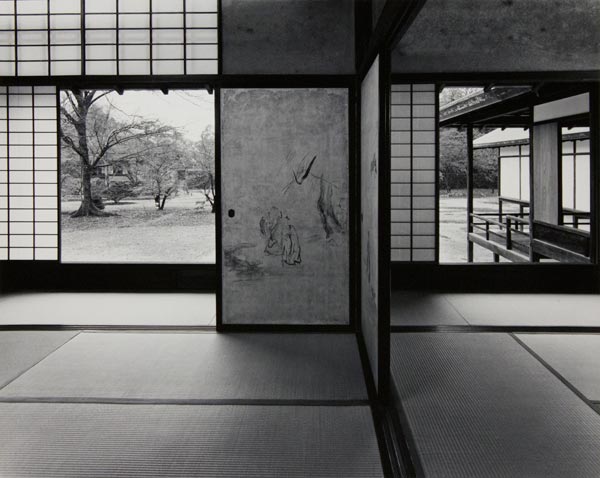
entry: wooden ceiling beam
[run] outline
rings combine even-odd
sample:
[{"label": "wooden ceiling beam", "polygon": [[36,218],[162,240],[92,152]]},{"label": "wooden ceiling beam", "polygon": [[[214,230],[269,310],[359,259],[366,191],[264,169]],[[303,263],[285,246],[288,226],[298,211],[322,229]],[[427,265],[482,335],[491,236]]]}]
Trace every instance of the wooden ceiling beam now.
[{"label": "wooden ceiling beam", "polygon": [[[360,78],[364,77],[373,62],[378,55],[385,51],[391,51],[397,44],[406,32],[426,2],[426,0],[387,0],[382,10],[378,20],[368,39],[361,44],[357,45],[357,72]],[[371,8],[366,9],[365,2],[361,0],[357,0],[357,14],[364,14],[368,9],[372,16]],[[366,37],[363,33],[362,38]]]}]

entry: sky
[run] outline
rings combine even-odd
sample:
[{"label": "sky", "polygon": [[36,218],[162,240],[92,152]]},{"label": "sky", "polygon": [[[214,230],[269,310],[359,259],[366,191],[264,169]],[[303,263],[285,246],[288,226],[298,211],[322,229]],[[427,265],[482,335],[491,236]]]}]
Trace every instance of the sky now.
[{"label": "sky", "polygon": [[[169,90],[169,94],[165,95],[159,90],[125,90],[123,95],[113,92],[97,102],[107,107],[109,102],[117,109],[129,114],[138,115],[146,119],[156,119],[168,126],[177,127],[186,138],[192,140],[198,140],[205,127],[209,125],[214,126],[214,94],[210,96],[206,90]],[[118,117],[118,110],[114,116]]]}]

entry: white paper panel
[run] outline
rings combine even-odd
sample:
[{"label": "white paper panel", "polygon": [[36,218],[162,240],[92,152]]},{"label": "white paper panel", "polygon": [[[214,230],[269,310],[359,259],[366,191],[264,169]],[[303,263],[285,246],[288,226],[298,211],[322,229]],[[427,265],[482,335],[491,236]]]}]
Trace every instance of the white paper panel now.
[{"label": "white paper panel", "polygon": [[50,32],[50,40],[51,44],[55,45],[60,44],[71,44],[76,45],[79,49],[80,39],[80,32],[76,31],[65,31],[58,30]]},{"label": "white paper panel", "polygon": [[153,0],[152,7],[154,12],[176,12],[183,11],[183,0]]},{"label": "white paper panel", "polygon": [[86,62],[86,73],[90,75],[116,75],[116,62],[112,61],[96,61],[94,62]]},{"label": "white paper panel", "polygon": [[38,260],[52,260],[56,261],[58,258],[58,250],[55,246],[55,248],[36,248],[35,251],[35,259]]},{"label": "white paper panel", "polygon": [[86,49],[86,53],[90,45],[97,43],[110,43],[115,44],[117,41],[117,33],[113,30],[87,30],[85,33],[85,40],[87,44]]},{"label": "white paper panel", "polygon": [[520,163],[518,157],[500,157],[500,196],[515,199],[520,199]]},{"label": "white paper panel", "polygon": [[563,155],[562,158],[562,207],[571,209],[575,208],[574,197],[575,174],[574,173],[574,159],[572,155]]},{"label": "white paper panel", "polygon": [[149,28],[150,24],[150,14],[141,14],[129,15],[119,15],[119,29],[136,28]]},{"label": "white paper panel", "polygon": [[218,64],[217,60],[187,60],[187,74],[217,74],[218,70]]},{"label": "white paper panel", "polygon": [[[58,243],[58,237],[54,235],[37,235],[35,239],[35,247],[57,247]],[[36,211],[36,216],[41,213],[48,213],[51,211]],[[56,218],[52,219],[56,221]]]},{"label": "white paper panel", "polygon": [[33,145],[19,145],[9,144],[9,157],[13,160],[17,158],[24,158],[31,157],[33,150]]},{"label": "white paper panel", "polygon": [[58,228],[57,223],[53,223],[39,222],[40,223],[36,223],[36,234],[51,234],[55,235],[58,234]]},{"label": "white paper panel", "polygon": [[144,60],[142,61],[128,61],[120,62],[119,67],[120,74],[127,75],[146,75],[150,74],[150,66],[149,61]]},{"label": "white paper panel", "polygon": [[218,43],[218,34],[216,30],[192,30],[188,29],[186,32],[186,40],[188,44],[201,43]]},{"label": "white paper panel", "polygon": [[183,74],[183,61],[175,61],[164,60],[160,61],[153,61],[153,73],[159,75],[178,75]]},{"label": "white paper panel", "polygon": [[119,47],[119,55],[121,60],[138,59],[144,60],[149,58],[150,47],[147,45],[127,45]]},{"label": "white paper panel", "polygon": [[[33,184],[29,180],[27,184],[23,184],[11,183],[9,187],[10,194],[16,196],[29,196],[33,194]],[[28,176],[31,178],[31,175]]]},{"label": "white paper panel", "polygon": [[529,174],[530,166],[530,160],[529,156],[521,156],[521,173],[520,177],[521,185],[521,200],[526,201],[530,201],[530,178]]},{"label": "white paper panel", "polygon": [[218,56],[218,45],[187,45],[187,59],[196,58],[209,58],[216,59]]},{"label": "white paper panel", "polygon": [[11,227],[11,232],[15,232],[19,231],[19,234],[25,234],[25,232],[21,232],[27,230],[33,232],[33,228],[29,229],[25,229],[30,227],[29,221],[33,221],[33,210],[19,209],[15,209],[11,209],[8,213],[8,217],[9,221],[13,222],[21,222],[24,229],[17,229],[21,226],[15,226],[16,230]]},{"label": "white paper panel", "polygon": [[36,196],[34,201],[35,207],[36,209],[40,208],[43,209],[56,209],[58,205],[57,196],[51,197],[42,197]]},{"label": "white paper panel", "polygon": [[79,13],[81,4],[80,0],[50,0],[50,13]]},{"label": "white paper panel", "polygon": [[11,246],[10,253],[10,259],[13,260],[33,260],[33,249],[31,248],[12,248]]},{"label": "white paper panel", "polygon": [[119,12],[148,12],[150,8],[150,4],[149,0],[118,0],[119,4]]},{"label": "white paper panel", "polygon": [[590,151],[590,141],[588,140],[582,140],[580,141],[576,141],[576,149],[578,154],[583,153],[589,153]]},{"label": "white paper panel", "polygon": [[217,14],[186,14],[186,23],[188,28],[217,28],[218,22],[218,18]]},{"label": "white paper panel", "polygon": [[47,13],[47,0],[21,0],[16,2],[17,10],[17,14],[30,14]]},{"label": "white paper panel", "polygon": [[153,14],[152,19],[152,23],[154,28],[170,28],[183,29],[183,14]]},{"label": "white paper panel", "polygon": [[116,0],[85,0],[86,16],[88,13],[107,12],[116,12]]},{"label": "white paper panel", "polygon": [[216,12],[218,7],[217,4],[217,0],[186,0],[186,10],[192,12]]},{"label": "white paper panel", "polygon": [[183,30],[169,29],[163,30],[153,30],[153,43],[176,43],[180,44],[183,43]]},{"label": "white paper panel", "polygon": [[33,159],[30,157],[23,157],[19,158],[11,156],[9,160],[9,164],[10,170],[15,171],[33,171]]},{"label": "white paper panel", "polygon": [[[153,48],[153,55],[154,59],[178,60],[183,58],[183,45],[154,45]],[[180,61],[180,65],[182,69],[183,63]]]},{"label": "white paper panel", "polygon": [[575,209],[588,212],[590,211],[590,156],[586,155],[577,155],[575,163],[575,183],[576,187],[575,202]]},{"label": "white paper panel", "polygon": [[500,150],[500,156],[504,157],[507,156],[519,156],[520,152],[519,146],[510,146],[508,147],[501,147]]},{"label": "white paper panel", "polygon": [[[46,31],[20,31],[17,36],[18,42],[19,47],[34,47],[40,45],[47,45],[47,35]],[[26,48],[21,49],[24,51],[28,50]],[[19,48],[19,56],[21,52]],[[45,28],[45,25],[42,26]]]},{"label": "white paper panel", "polygon": [[114,32],[106,31],[94,31],[95,28],[116,28],[116,15],[96,14],[88,14],[87,11],[85,20],[86,26],[86,34],[87,42],[98,42],[97,37],[100,35],[114,35]]},{"label": "white paper panel", "polygon": [[47,27],[47,18],[44,14],[43,16],[17,16],[17,30],[21,30],[18,35],[25,35],[31,33],[26,30],[39,30],[46,31]]},{"label": "white paper panel", "polygon": [[64,29],[80,29],[80,15],[51,15],[50,20],[50,27],[57,30]]},{"label": "white paper panel", "polygon": [[10,1],[0,1],[0,14],[13,14],[14,12],[14,3],[16,2],[8,0]]},{"label": "white paper panel", "polygon": [[150,30],[120,30],[119,35],[119,42],[122,44],[134,43],[139,44],[146,44],[150,43]]}]

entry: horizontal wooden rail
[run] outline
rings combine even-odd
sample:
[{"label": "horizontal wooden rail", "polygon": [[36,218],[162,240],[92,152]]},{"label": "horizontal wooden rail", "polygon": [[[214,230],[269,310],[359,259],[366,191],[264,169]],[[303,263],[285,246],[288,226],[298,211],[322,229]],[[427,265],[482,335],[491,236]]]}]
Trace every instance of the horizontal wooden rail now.
[{"label": "horizontal wooden rail", "polygon": [[586,263],[591,263],[591,241],[589,232],[569,227],[562,226],[534,220],[532,234],[532,246],[536,254],[563,262]]}]

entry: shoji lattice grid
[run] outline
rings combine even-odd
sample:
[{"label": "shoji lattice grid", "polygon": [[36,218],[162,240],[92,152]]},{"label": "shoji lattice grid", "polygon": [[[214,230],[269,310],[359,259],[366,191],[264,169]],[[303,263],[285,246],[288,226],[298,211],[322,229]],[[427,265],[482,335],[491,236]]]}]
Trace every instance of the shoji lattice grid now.
[{"label": "shoji lattice grid", "polygon": [[434,84],[406,84],[402,85],[392,85],[391,99],[391,261],[437,261],[436,240],[437,229],[436,224],[436,89]]},{"label": "shoji lattice grid", "polygon": [[95,75],[218,74],[218,0],[0,0],[0,76]]},{"label": "shoji lattice grid", "polygon": [[54,87],[0,87],[0,260],[57,260],[58,256],[57,125],[56,91]]}]

